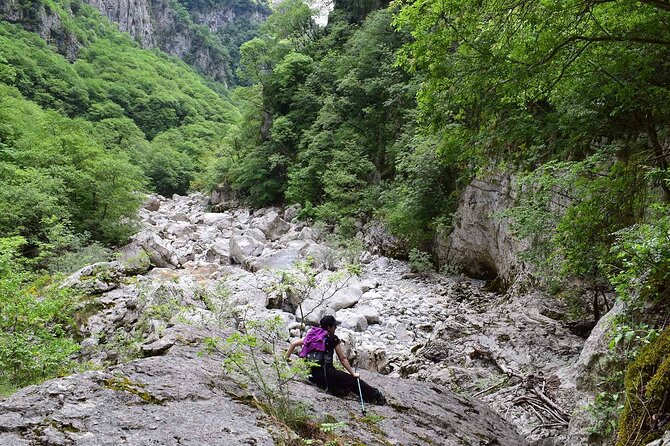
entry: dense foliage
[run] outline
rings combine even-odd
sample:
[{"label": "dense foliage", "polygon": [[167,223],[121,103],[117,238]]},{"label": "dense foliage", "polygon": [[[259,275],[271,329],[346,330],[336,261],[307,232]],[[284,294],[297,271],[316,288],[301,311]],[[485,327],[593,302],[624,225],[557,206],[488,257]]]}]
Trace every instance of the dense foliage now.
[{"label": "dense foliage", "polygon": [[159,52],[142,50],[130,37],[119,32],[94,9],[78,1],[42,2],[19,6],[27,16],[23,26],[34,27],[41,9],[58,17],[53,45],[18,25],[0,21],[0,333],[0,387],[5,391],[70,371],[72,355],[78,349],[74,324],[76,299],[65,291],[43,285],[53,280],[44,274],[70,273],[91,262],[110,259],[110,246],[122,244],[136,230],[135,217],[145,192],[184,193],[204,180],[205,166],[239,116],[226,97],[226,90],[203,79],[183,62]]},{"label": "dense foliage", "polygon": [[73,298],[67,291],[52,287],[45,287],[38,289],[30,285],[32,277],[22,266],[18,252],[25,240],[19,237],[12,238],[0,238],[0,395],[22,386],[62,373],[71,371],[73,363],[69,357],[80,348],[74,338],[73,316],[75,307]]},{"label": "dense foliage", "polygon": [[255,85],[235,92],[244,116],[239,135],[223,147],[212,176],[247,194],[250,201],[257,205],[284,201],[301,203],[305,210],[303,214],[338,224],[345,233],[353,231],[356,220],[365,220],[376,214],[383,215],[397,232],[416,244],[425,244],[430,238],[431,228],[451,205],[450,196],[454,181],[440,154],[435,152],[435,139],[418,131],[414,98],[419,84],[395,64],[395,53],[408,39],[408,35],[394,31],[391,11],[382,10],[372,13],[360,25],[347,23],[346,15],[337,8],[325,30],[316,26],[306,5],[296,0],[286,0],[260,29],[261,35],[243,45],[241,51],[240,76]]},{"label": "dense foliage", "polygon": [[[129,37],[115,31],[98,16],[102,30],[97,34],[90,32],[88,45],[79,50],[78,58],[73,64],[56,52],[35,34],[26,32],[14,25],[0,22],[0,44],[2,51],[0,62],[1,81],[19,89],[25,97],[45,108],[52,109],[70,117],[79,117],[95,123],[96,132],[101,133],[107,148],[113,148],[125,152],[134,164],[142,166],[148,172],[157,172],[166,167],[165,178],[174,178],[173,182],[163,179],[163,184],[155,184],[159,193],[185,192],[189,182],[202,167],[200,153],[186,153],[180,145],[183,138],[164,138],[156,142],[151,141],[162,133],[185,125],[196,125],[206,128],[202,132],[219,133],[224,123],[232,123],[237,117],[237,111],[226,99],[210,88],[200,77],[181,62],[165,55],[140,49]],[[82,12],[88,9],[82,5],[73,27],[86,19]],[[159,178],[159,174],[155,173],[150,178]],[[165,160],[173,160],[172,166]]]},{"label": "dense foliage", "polygon": [[[36,35],[0,21],[0,237],[12,237],[32,268],[57,270],[66,251],[107,253],[88,242],[118,243],[127,235],[144,185],[166,195],[193,187],[213,188],[223,183],[253,205],[301,203],[301,216],[317,218],[338,227],[341,234],[352,235],[372,220],[379,220],[398,237],[418,269],[430,270],[429,252],[438,233],[449,228],[459,191],[473,176],[508,175],[516,179],[516,206],[496,218],[510,218],[517,236],[532,241],[525,258],[534,264],[537,281],[559,294],[574,283],[594,296],[593,317],[600,317],[599,298],[615,291],[631,310],[615,329],[614,343],[630,366],[625,388],[621,373],[611,373],[614,391],[627,397],[620,438],[655,438],[661,427],[643,418],[641,432],[628,432],[640,420],[635,395],[656,406],[656,420],[668,416],[656,393],[667,390],[666,367],[667,333],[654,340],[668,322],[654,315],[667,314],[670,242],[667,204],[670,199],[670,113],[667,106],[670,95],[670,5],[652,0],[539,2],[398,0],[389,6],[384,1],[337,1],[326,27],[318,27],[308,6],[300,0],[284,0],[261,27],[236,21],[215,36],[194,25],[190,15],[214,6],[210,0],[181,0],[184,26],[194,27],[207,45],[218,48],[222,61],[239,59],[236,74],[243,85],[230,95],[169,56],[143,50],[80,1],[42,2],[60,15],[65,32],[78,45],[74,58],[56,41],[58,52]],[[17,301],[29,295],[21,272],[4,273]],[[617,416],[620,405],[612,403],[607,419]],[[642,370],[652,387],[632,375]],[[236,5],[262,11],[263,3]],[[634,361],[638,346],[652,344]]]},{"label": "dense foliage", "polygon": [[144,188],[144,178],[140,169],[132,165],[126,153],[107,151],[92,135],[94,125],[84,120],[66,118],[54,112],[46,111],[24,98],[14,88],[0,85],[0,168],[2,172],[2,186],[0,190],[0,232],[1,236],[20,235],[27,239],[24,252],[34,258],[43,258],[49,254],[43,247],[55,239],[55,230],[61,235],[65,231],[88,234],[98,240],[110,243],[119,242],[128,234],[133,216],[142,197],[137,193]]},{"label": "dense foliage", "polygon": [[[201,173],[217,145],[237,119],[237,111],[230,103],[183,63],[162,53],[143,50],[127,36],[118,32],[93,9],[82,4],[74,8],[51,4],[63,19],[65,31],[74,35],[85,45],[78,49],[77,60],[71,62],[35,34],[5,22],[0,22],[0,164],[2,170],[0,194],[0,236],[20,235],[28,241],[21,250],[41,267],[54,266],[52,261],[68,251],[84,249],[92,240],[110,244],[122,242],[133,230],[133,219],[143,191],[154,190],[162,194],[185,193]],[[78,11],[72,15],[66,7]]]},{"label": "dense foliage", "polygon": [[525,258],[535,264],[537,280],[556,293],[575,284],[593,296],[593,318],[610,306],[606,293],[616,291],[632,308],[618,333],[633,333],[625,358],[632,359],[641,343],[652,341],[640,332],[657,333],[668,322],[647,312],[664,314],[670,304],[667,293],[667,202],[670,198],[669,146],[670,118],[667,107],[670,91],[667,66],[670,44],[670,8],[663,2],[511,2],[500,0],[478,2],[420,0],[395,2],[390,8],[371,12],[374,3],[337,2],[326,29],[316,27],[306,6],[297,0],[287,0],[280,5],[256,38],[241,47],[240,75],[253,85],[236,93],[244,112],[239,135],[225,142],[210,177],[227,183],[257,204],[294,201],[303,205],[303,214],[332,222],[351,235],[370,219],[380,219],[411,248],[429,249],[437,231],[448,227],[458,192],[472,176],[511,175],[519,186],[515,194],[517,205],[497,218],[510,218],[517,235],[533,242]]}]

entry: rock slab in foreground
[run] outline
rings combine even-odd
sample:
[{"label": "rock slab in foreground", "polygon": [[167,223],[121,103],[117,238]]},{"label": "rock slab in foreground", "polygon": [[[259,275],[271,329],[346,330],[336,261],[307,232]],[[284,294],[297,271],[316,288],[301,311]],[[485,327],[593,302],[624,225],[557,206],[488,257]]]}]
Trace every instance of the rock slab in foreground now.
[{"label": "rock slab in foreground", "polygon": [[[275,445],[278,431],[260,411],[241,403],[233,395],[240,390],[221,373],[220,358],[198,357],[196,348],[176,344],[166,356],[146,358],[102,371],[93,371],[53,380],[23,389],[0,403],[0,444],[7,446],[39,444],[47,446],[190,445]],[[481,445],[522,446],[527,443],[515,433],[512,428],[493,412],[438,386],[406,380],[392,379],[365,374],[365,378],[384,390],[390,405],[370,407],[370,411],[385,417],[373,427],[357,419],[360,414],[357,400],[333,397],[308,384],[295,382],[294,391],[298,398],[310,406],[317,417],[323,419],[327,413],[348,424],[342,433],[367,445]]]}]

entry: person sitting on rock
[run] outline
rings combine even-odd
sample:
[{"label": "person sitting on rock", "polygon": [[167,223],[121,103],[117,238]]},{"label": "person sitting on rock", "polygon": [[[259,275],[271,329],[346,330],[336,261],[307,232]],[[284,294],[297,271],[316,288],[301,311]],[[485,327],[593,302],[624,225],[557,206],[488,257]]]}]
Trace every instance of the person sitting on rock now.
[{"label": "person sitting on rock", "polygon": [[[332,316],[324,316],[320,321],[320,327],[312,327],[304,338],[293,341],[289,346],[286,357],[288,361],[296,347],[302,347],[299,356],[313,363],[309,380],[321,388],[335,395],[343,396],[351,392],[359,393],[359,384],[363,399],[369,403],[383,405],[386,401],[382,393],[359,378],[359,374],[352,369],[342,349],[341,341],[334,333],[339,322]],[[336,369],[333,364],[333,353],[337,353],[338,358],[348,373]]]}]

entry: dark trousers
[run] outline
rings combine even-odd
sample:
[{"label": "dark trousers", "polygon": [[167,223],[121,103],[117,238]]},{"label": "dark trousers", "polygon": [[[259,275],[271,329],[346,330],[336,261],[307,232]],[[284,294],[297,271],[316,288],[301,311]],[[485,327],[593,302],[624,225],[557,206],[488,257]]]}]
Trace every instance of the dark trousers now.
[{"label": "dark trousers", "polygon": [[[358,386],[358,379],[346,372],[338,370],[331,366],[324,367],[312,367],[309,380],[321,388],[326,390],[331,393],[340,396],[344,396],[350,392],[359,393]],[[377,389],[360,380],[360,386],[363,399],[368,402],[375,401],[380,393]]]}]

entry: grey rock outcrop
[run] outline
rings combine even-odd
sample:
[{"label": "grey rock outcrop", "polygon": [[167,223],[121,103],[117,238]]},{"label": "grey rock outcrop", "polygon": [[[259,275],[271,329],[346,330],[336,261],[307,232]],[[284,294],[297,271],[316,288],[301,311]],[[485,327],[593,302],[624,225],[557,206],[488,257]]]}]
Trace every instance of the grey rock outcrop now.
[{"label": "grey rock outcrop", "polygon": [[567,432],[567,444],[587,444],[592,445],[607,444],[607,440],[593,435],[589,430],[595,425],[595,420],[587,408],[590,404],[594,403],[598,390],[599,380],[608,373],[606,361],[610,351],[609,347],[610,333],[613,320],[624,312],[625,306],[623,302],[619,300],[609,312],[600,319],[586,341],[578,359],[575,363],[559,372],[562,385],[559,389],[561,395],[574,409]]},{"label": "grey rock outcrop", "polygon": [[645,446],[670,446],[670,430],[669,430],[667,431],[666,431],[662,438],[659,439],[652,442]]},{"label": "grey rock outcrop", "polygon": [[257,228],[259,228],[268,239],[272,241],[276,240],[286,233],[290,228],[290,224],[283,220],[276,211],[270,210],[263,215],[257,223]]},{"label": "grey rock outcrop", "polygon": [[[476,430],[492,442],[487,425],[470,426],[470,413],[464,400],[449,391],[478,396],[473,410],[494,421],[492,431],[516,429],[523,437],[539,444],[562,444],[568,435],[565,425],[545,429],[531,408],[514,402],[534,378],[546,385],[547,397],[570,412],[579,403],[569,395],[589,373],[588,347],[579,359],[584,340],[571,334],[561,321],[548,317],[566,312],[559,302],[541,293],[516,290],[502,295],[486,291],[483,281],[451,277],[410,275],[408,263],[368,253],[359,278],[343,273],[341,255],[302,222],[283,220],[276,209],[256,210],[230,209],[217,213],[207,209],[208,196],[196,194],[185,197],[152,197],[139,212],[143,229],[123,251],[122,261],[89,267],[71,278],[68,286],[78,287],[89,294],[78,319],[83,340],[80,356],[103,368],[109,364],[118,366],[100,373],[107,374],[116,370],[153,396],[159,394],[145,375],[158,375],[151,368],[167,357],[190,362],[191,372],[178,365],[174,379],[192,380],[199,389],[175,390],[196,395],[190,410],[208,410],[213,406],[205,400],[230,397],[227,378],[209,376],[210,394],[203,395],[195,369],[210,370],[195,354],[205,337],[229,334],[234,327],[233,309],[238,309],[254,320],[279,316],[289,337],[304,333],[304,322],[317,323],[323,314],[333,314],[344,322],[337,332],[343,343],[344,352],[352,365],[375,373],[364,377],[387,391],[392,406],[379,426],[390,444],[440,444],[460,438],[467,443]],[[0,418],[0,444],[23,444],[30,440],[69,444],[96,444],[103,432],[117,439],[115,428],[88,426],[88,418],[76,425],[83,437],[75,437],[66,424],[36,421],[36,415],[18,419],[22,427],[2,429],[8,418]],[[335,413],[339,420],[355,401],[333,399],[301,383],[295,391],[319,413]],[[306,297],[284,287],[301,275],[294,262],[309,259],[316,267],[314,281],[300,312],[296,299]],[[381,438],[348,421],[348,432],[366,444],[380,444]],[[161,419],[173,421],[188,403],[169,399],[157,406],[179,405],[172,414],[160,411]],[[240,423],[255,422],[260,413],[230,405],[232,411],[241,410]],[[170,439],[137,427],[139,438],[172,444]],[[273,439],[276,432],[260,422],[258,435]],[[144,258],[143,268],[130,269],[128,259]],[[101,390],[83,382],[96,398],[110,376],[105,375]],[[460,414],[466,427],[453,427]],[[243,437],[225,435],[229,441],[245,441]],[[250,253],[241,251],[245,242],[254,248]],[[125,420],[124,416],[111,411],[111,418]],[[412,402],[410,393],[416,392],[421,401]],[[577,416],[569,428],[579,430]],[[141,367],[131,374],[131,363]],[[37,404],[48,404],[46,395]],[[407,425],[401,433],[396,426]],[[319,260],[312,255],[324,252]]]},{"label": "grey rock outcrop", "polygon": [[[277,444],[283,434],[264,413],[247,404],[240,390],[221,370],[221,356],[198,356],[198,348],[179,340],[167,355],[146,358],[100,371],[93,371],[53,380],[23,389],[0,403],[0,445],[43,444],[47,445],[102,446],[159,444],[165,446],[185,444],[230,445],[250,444],[260,446]],[[294,383],[291,388],[297,400],[305,402],[318,419],[334,419],[347,422],[342,434],[357,442],[368,445],[430,445],[495,444],[503,446],[522,446],[526,443],[499,417],[484,407],[438,386],[403,380],[393,380],[365,374],[364,378],[387,392],[390,405],[372,409],[382,418],[374,427],[353,415],[359,403],[354,399],[342,399],[331,396],[306,383]],[[202,339],[197,333],[193,333],[193,339]]]},{"label": "grey rock outcrop", "polygon": [[26,388],[0,404],[0,444],[23,444],[113,446],[121,444],[144,445],[155,444],[166,445],[193,444],[226,445],[237,444],[274,445],[273,433],[266,428],[259,427],[261,415],[247,406],[236,402],[226,394],[226,386],[231,386],[230,382],[220,378],[220,363],[211,359],[192,360],[193,352],[186,356],[177,355],[149,358],[103,371],[95,371],[50,381],[42,385]]},{"label": "grey rock outcrop", "polygon": [[151,48],[154,44],[154,27],[151,21],[151,3],[146,0],[87,0],[87,3],[96,8],[112,22],[117,24],[119,29],[132,35],[143,48]]},{"label": "grey rock outcrop", "polygon": [[505,174],[499,174],[480,179],[474,179],[463,191],[454,220],[455,226],[451,233],[438,235],[436,251],[441,263],[456,266],[471,277],[489,280],[499,278],[510,283],[528,267],[517,255],[527,247],[527,243],[516,239],[511,232],[509,220],[498,214],[514,205],[514,193],[513,178]]},{"label": "grey rock outcrop", "polygon": [[117,261],[111,262],[100,262],[87,266],[72,274],[63,282],[62,287],[72,288],[88,294],[97,294],[107,292],[117,288],[125,277],[143,273],[149,269],[149,264],[145,262],[128,263]]},{"label": "grey rock outcrop", "polygon": [[[0,0],[0,18],[11,23],[15,23],[22,26],[27,30],[39,34],[47,43],[56,47],[60,53],[72,62],[76,59],[82,44],[74,33],[69,30],[63,23],[57,11],[53,10],[47,3],[31,3],[30,7],[26,7],[22,2],[15,0]],[[61,5],[67,9],[70,5]]]},{"label": "grey rock outcrop", "polygon": [[[188,2],[188,10],[183,4],[167,0],[84,0],[91,6],[97,9],[102,15],[117,25],[120,31],[129,33],[143,48],[151,49],[156,48],[182,59],[198,71],[224,84],[230,83],[232,73],[231,58],[217,41],[216,37],[204,35],[197,25],[206,25],[214,35],[232,24],[244,24],[250,26],[260,23],[269,15],[270,10],[264,3],[251,1],[241,4],[233,2],[198,3]],[[45,3],[35,3],[28,7],[15,0],[0,0],[0,17],[11,22],[19,24],[30,31],[36,32],[49,43],[57,47],[58,51],[71,61],[75,60],[82,45],[75,34],[63,25],[61,17]],[[72,7],[68,4],[62,4],[66,9]]]},{"label": "grey rock outcrop", "polygon": [[244,265],[249,257],[258,257],[263,251],[265,244],[261,241],[247,233],[248,234],[234,235],[230,238],[230,257],[233,262]]}]

